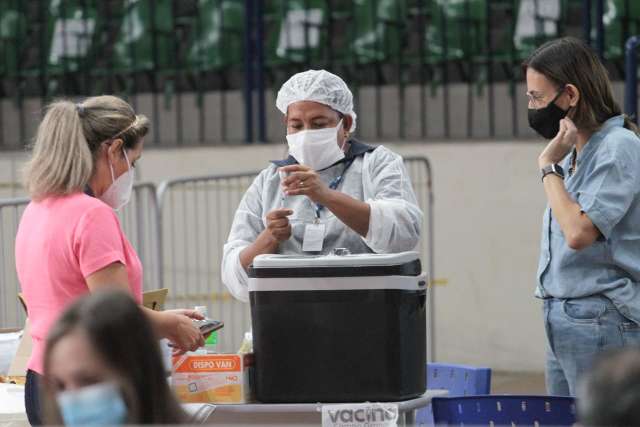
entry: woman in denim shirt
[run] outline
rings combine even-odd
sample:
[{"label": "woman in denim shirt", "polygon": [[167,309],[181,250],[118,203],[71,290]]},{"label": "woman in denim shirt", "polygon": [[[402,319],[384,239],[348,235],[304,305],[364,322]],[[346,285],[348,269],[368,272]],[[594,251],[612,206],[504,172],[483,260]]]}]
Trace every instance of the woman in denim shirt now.
[{"label": "woman in denim shirt", "polygon": [[551,140],[538,158],[548,205],[544,213],[536,295],[544,301],[544,320],[548,344],[546,378],[548,393],[556,395],[576,395],[576,383],[590,368],[594,355],[605,349],[640,344],[640,140],[637,135],[637,128],[624,116],[614,99],[607,72],[593,51],[580,40],[571,37],[550,41],[537,49],[523,65],[526,74],[530,126],[545,138]]}]

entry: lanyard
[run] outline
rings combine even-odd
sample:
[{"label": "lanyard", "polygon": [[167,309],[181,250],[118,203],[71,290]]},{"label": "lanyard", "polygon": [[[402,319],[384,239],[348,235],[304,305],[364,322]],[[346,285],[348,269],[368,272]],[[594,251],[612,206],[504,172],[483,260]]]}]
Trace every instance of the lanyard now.
[{"label": "lanyard", "polygon": [[[343,180],[345,174],[348,169],[353,163],[355,161],[355,157],[351,157],[353,158],[347,160],[343,169],[341,173],[335,178],[330,182],[329,187],[332,190],[336,190]],[[316,222],[319,221],[321,211],[324,209],[324,205],[316,204],[315,209]]]}]

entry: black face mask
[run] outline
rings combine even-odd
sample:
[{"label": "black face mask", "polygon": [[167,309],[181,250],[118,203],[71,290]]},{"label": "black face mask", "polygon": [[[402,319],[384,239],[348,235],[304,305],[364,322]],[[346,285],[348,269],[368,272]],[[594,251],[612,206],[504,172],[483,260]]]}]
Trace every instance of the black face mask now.
[{"label": "black face mask", "polygon": [[551,139],[556,136],[559,131],[559,121],[565,118],[569,110],[564,111],[554,103],[563,92],[561,90],[547,106],[539,109],[528,109],[528,116],[529,126],[541,136],[547,139]]}]

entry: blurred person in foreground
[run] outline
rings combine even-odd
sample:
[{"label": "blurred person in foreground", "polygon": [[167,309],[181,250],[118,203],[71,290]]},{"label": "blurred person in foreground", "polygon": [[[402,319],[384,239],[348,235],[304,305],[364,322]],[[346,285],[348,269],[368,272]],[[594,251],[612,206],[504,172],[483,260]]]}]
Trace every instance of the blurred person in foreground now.
[{"label": "blurred person in foreground", "polygon": [[606,70],[594,51],[581,40],[568,37],[551,41],[538,48],[523,64],[526,77],[530,126],[548,141],[538,158],[542,186],[548,202],[543,218],[536,296],[543,299],[544,324],[547,338],[546,374],[547,392],[554,395],[575,395],[577,380],[590,369],[594,356],[603,350],[640,344],[640,139],[635,125],[623,115],[613,96],[611,84]]},{"label": "blurred person in foreground", "polygon": [[347,248],[352,253],[391,253],[413,250],[419,241],[423,215],[419,207],[401,156],[382,146],[374,147],[358,141],[352,136],[356,126],[352,92],[341,78],[324,70],[309,70],[294,75],[283,85],[277,95],[276,106],[283,113],[289,155],[285,160],[274,161],[259,174],[245,194],[236,212],[228,239],[223,251],[222,280],[237,299],[248,301],[248,283],[247,270],[255,257],[261,254],[299,254],[314,255],[331,253],[335,248]]},{"label": "blurred person in foreground", "polygon": [[579,385],[577,403],[579,423],[585,426],[612,426],[619,427],[640,425],[640,347],[608,351],[599,355],[591,370]]},{"label": "blurred person in foreground", "polygon": [[[45,340],[51,326],[66,307],[79,297],[99,289],[112,288],[127,290],[140,305],[142,301],[142,265],[136,252],[126,237],[115,212],[128,203],[132,193],[135,166],[141,157],[149,123],[145,116],[137,115],[128,103],[114,96],[89,97],[79,104],[64,100],[51,103],[38,129],[31,157],[25,167],[25,186],[32,199],[21,217],[15,244],[16,271],[27,306],[33,349],[28,364],[25,392],[26,411],[31,425],[40,425],[40,408],[37,390],[43,367]],[[193,310],[172,310],[161,312],[143,309],[158,338],[167,338],[181,350],[194,350],[204,344],[204,339],[198,328],[193,325],[192,318],[203,318]]]},{"label": "blurred person in foreground", "polygon": [[82,297],[70,306],[52,327],[46,341],[42,395],[45,424],[74,426],[89,425],[156,424],[178,424],[189,420],[170,389],[166,378],[160,348],[151,324],[141,309],[127,292],[115,290],[104,290]]}]

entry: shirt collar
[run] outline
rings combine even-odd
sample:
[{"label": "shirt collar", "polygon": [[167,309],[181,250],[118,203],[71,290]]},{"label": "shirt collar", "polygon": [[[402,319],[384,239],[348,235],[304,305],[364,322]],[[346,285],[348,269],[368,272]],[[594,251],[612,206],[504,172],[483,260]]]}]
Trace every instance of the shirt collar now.
[{"label": "shirt collar", "polygon": [[[350,146],[348,150],[343,159],[335,163],[337,164],[356,157],[361,156],[368,152],[371,152],[377,148],[367,144],[361,142],[355,139],[351,139],[347,142],[349,142]],[[273,160],[270,162],[276,165],[276,166],[281,167],[297,164],[299,164],[293,156],[289,155],[286,159],[278,160]]]},{"label": "shirt collar", "polygon": [[594,149],[598,144],[613,128],[618,127],[624,127],[624,115],[616,115],[606,120],[598,130],[593,134],[592,134],[587,143],[583,148],[580,153],[577,153],[576,161],[579,161],[583,158]]}]

